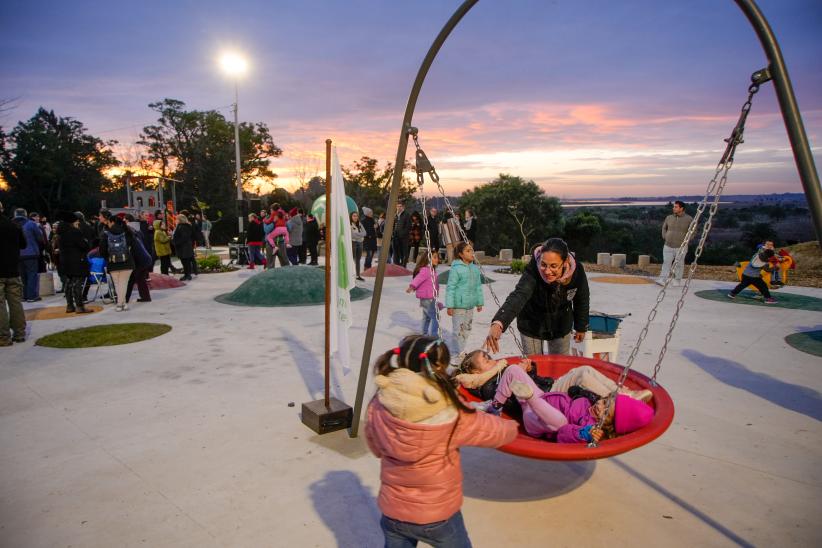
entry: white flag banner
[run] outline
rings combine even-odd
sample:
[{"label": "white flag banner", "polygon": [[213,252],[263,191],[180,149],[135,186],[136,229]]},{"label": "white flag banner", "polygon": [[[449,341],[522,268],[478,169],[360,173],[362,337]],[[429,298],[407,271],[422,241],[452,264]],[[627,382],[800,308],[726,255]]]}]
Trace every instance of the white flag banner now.
[{"label": "white flag banner", "polygon": [[345,376],[351,371],[350,362],[350,349],[348,331],[352,323],[350,292],[355,286],[355,267],[353,257],[350,223],[341,168],[335,146],[332,155],[332,175],[331,184],[330,227],[326,227],[326,244],[330,246],[331,255],[330,322],[330,347],[331,359],[341,366]]}]

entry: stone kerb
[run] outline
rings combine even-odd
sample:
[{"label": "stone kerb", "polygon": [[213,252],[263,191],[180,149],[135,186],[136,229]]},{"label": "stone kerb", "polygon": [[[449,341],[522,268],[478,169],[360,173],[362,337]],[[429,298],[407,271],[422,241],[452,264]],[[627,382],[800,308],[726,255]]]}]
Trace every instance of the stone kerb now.
[{"label": "stone kerb", "polygon": [[621,268],[625,266],[627,258],[626,254],[611,254],[611,266]]},{"label": "stone kerb", "polygon": [[639,255],[638,258],[638,267],[643,268],[648,267],[650,264],[650,256],[648,255]]},{"label": "stone kerb", "polygon": [[611,254],[609,253],[597,253],[597,265],[603,265],[607,266],[611,264]]},{"label": "stone kerb", "polygon": [[481,262],[486,258],[485,253],[484,251],[475,251],[475,253],[474,253],[476,261]]},{"label": "stone kerb", "polygon": [[513,250],[511,249],[500,249],[499,254],[499,260],[502,261],[507,261],[509,262],[513,260]]}]

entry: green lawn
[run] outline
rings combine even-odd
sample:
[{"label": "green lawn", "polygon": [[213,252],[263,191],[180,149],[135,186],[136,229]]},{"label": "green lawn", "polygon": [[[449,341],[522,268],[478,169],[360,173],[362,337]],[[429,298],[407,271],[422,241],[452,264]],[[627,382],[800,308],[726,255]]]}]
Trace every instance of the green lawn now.
[{"label": "green lawn", "polygon": [[172,329],[170,325],[153,323],[122,323],[94,326],[57,332],[40,338],[36,341],[35,345],[57,348],[87,348],[92,347],[121,345],[145,340],[160,336],[168,332]]}]

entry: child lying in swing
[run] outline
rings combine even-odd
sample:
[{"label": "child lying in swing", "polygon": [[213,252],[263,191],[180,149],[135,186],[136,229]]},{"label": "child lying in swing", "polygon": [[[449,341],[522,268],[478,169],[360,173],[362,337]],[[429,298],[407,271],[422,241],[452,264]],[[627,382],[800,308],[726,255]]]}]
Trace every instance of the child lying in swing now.
[{"label": "child lying in swing", "polygon": [[[510,366],[503,360],[493,360],[485,351],[474,351],[464,358],[461,370],[465,372],[456,375],[455,380],[479,397],[484,398],[493,389],[492,397],[478,408],[497,414],[504,408],[507,413],[514,416],[520,415],[527,434],[536,437],[544,437],[562,443],[597,441],[605,435],[625,434],[647,425],[653,417],[653,409],[645,403],[653,397],[650,390],[633,391],[623,388],[613,402],[601,430],[595,428],[600,416],[605,412],[606,396],[616,389],[616,383],[588,365],[575,368],[552,382],[551,392],[544,391],[534,379],[536,367],[530,359]],[[546,377],[536,377],[544,387]]]}]

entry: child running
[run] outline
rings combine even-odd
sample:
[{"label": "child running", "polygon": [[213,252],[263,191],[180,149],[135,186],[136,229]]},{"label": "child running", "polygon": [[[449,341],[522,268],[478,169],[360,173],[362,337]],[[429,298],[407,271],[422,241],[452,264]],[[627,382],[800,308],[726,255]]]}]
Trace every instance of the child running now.
[{"label": "child running", "polygon": [[459,452],[459,446],[498,447],[511,442],[517,436],[517,423],[484,413],[477,413],[462,401],[444,372],[450,361],[449,350],[442,340],[431,337],[415,335],[404,338],[398,347],[381,355],[375,363],[376,382],[378,390],[368,407],[365,431],[367,443],[374,454],[381,459],[381,485],[377,502],[383,514],[380,524],[385,536],[385,547],[415,546],[420,540],[434,546],[471,546],[460,509],[462,502],[462,475]]},{"label": "child running", "polygon": [[452,317],[453,339],[453,347],[458,355],[456,360],[457,364],[464,358],[466,344],[472,328],[473,311],[475,307],[477,312],[481,312],[484,304],[481,273],[478,267],[474,262],[474,250],[468,242],[459,242],[455,248],[456,259],[452,262],[448,277],[446,301],[447,313]]},{"label": "child running", "polygon": [[436,268],[439,263],[439,257],[437,253],[430,254],[434,262],[429,262],[429,253],[423,252],[418,256],[413,274],[413,278],[406,291],[408,293],[415,292],[423,312],[421,333],[425,335],[438,336],[439,325],[437,313],[437,296],[439,292],[439,284],[436,273]]},{"label": "child running", "polygon": [[[505,407],[507,413],[513,395],[521,408],[522,421],[527,433],[535,437],[546,437],[564,444],[601,439],[604,433],[593,428],[604,410],[605,398],[617,388],[616,383],[590,366],[582,366],[575,368],[553,381],[550,392],[543,391],[539,381],[547,378],[541,377],[533,378],[527,371],[537,369],[530,359],[510,366],[503,360],[493,360],[486,352],[477,350],[467,355],[461,368],[463,372],[454,378],[476,395],[484,399],[493,388],[493,396],[479,408],[495,414]],[[604,425],[609,437],[615,434],[625,434],[644,426],[653,418],[653,409],[645,403],[654,396],[650,390],[633,391],[623,388],[616,399],[616,403]],[[587,398],[575,398],[567,392],[575,393],[573,388],[577,386],[593,394],[594,404]],[[615,415],[620,415],[620,419],[614,420]]]}]

